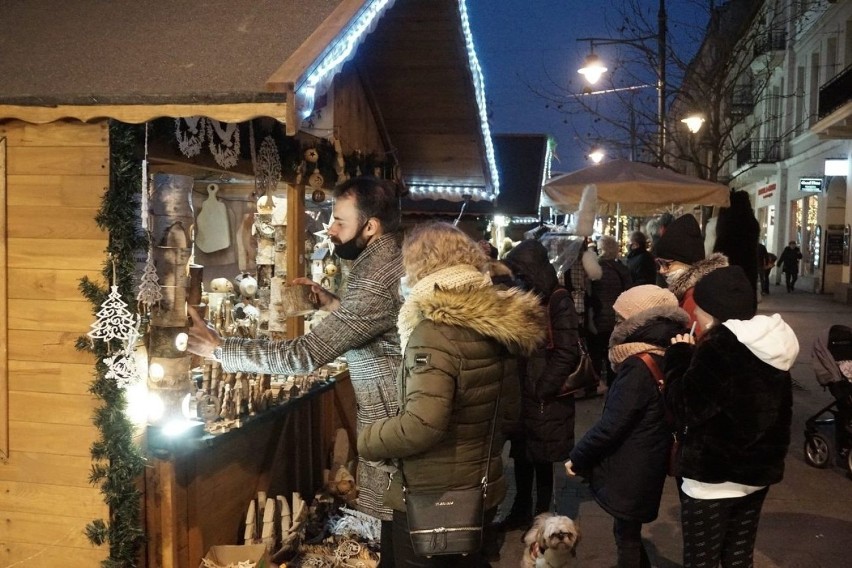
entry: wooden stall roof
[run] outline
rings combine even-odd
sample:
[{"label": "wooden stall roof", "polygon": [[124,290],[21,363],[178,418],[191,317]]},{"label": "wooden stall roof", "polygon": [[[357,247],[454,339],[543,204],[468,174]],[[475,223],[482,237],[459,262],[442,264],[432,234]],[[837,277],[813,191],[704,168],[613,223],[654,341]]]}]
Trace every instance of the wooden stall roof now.
[{"label": "wooden stall roof", "polygon": [[[374,2],[367,0],[214,0],[202,3],[191,0],[112,0],[108,2],[4,2],[0,22],[0,119],[17,119],[40,124],[66,118],[86,121],[107,117],[137,124],[157,117],[203,115],[230,122],[269,115],[286,123],[289,134],[299,128],[293,94],[321,58],[338,45],[354,19]],[[490,142],[482,130],[474,85],[477,76],[469,62],[459,0],[395,0],[356,50],[354,60],[372,101],[379,128],[386,134],[388,150],[395,153],[408,184],[455,184],[492,187],[487,158]]]}]

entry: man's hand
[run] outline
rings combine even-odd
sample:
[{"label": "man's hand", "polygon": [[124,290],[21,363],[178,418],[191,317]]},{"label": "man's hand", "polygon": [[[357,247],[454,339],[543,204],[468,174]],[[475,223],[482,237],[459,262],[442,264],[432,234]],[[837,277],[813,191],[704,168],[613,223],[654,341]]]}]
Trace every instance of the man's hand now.
[{"label": "man's hand", "polygon": [[305,285],[311,287],[311,300],[314,306],[318,309],[330,312],[335,310],[340,306],[340,301],[338,297],[315,282],[311,279],[306,277],[298,277],[293,280],[291,284],[298,285]]},{"label": "man's hand", "polygon": [[573,461],[569,460],[564,464],[567,475],[574,477],[577,475],[573,468]]},{"label": "man's hand", "polygon": [[189,305],[187,307],[192,321],[192,325],[188,331],[187,350],[192,353],[207,358],[213,358],[213,350],[221,345],[222,339],[212,325],[208,323],[201,317],[193,306]]}]

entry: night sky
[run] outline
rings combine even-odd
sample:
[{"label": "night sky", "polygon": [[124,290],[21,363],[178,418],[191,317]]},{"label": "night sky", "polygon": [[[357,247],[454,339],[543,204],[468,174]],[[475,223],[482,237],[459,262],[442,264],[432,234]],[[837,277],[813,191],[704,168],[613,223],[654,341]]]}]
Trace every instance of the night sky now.
[{"label": "night sky", "polygon": [[[548,102],[533,90],[561,90],[567,93],[581,92],[584,84],[577,72],[589,50],[589,43],[575,41],[580,37],[628,37],[630,32],[618,33],[623,21],[618,8],[630,0],[591,1],[586,0],[467,0],[474,41],[483,71],[493,132],[538,132],[550,134],[556,139],[558,160],[552,165],[555,171],[572,171],[591,164],[585,156],[594,141],[587,135],[591,119],[586,112],[576,116],[567,116],[547,106]],[[688,60],[698,46],[708,19],[708,0],[667,0],[669,42],[681,57]],[[658,0],[632,0],[646,12],[651,22],[656,23]],[[595,103],[604,112],[624,112],[617,108],[610,111],[606,106],[618,104],[608,95],[595,96]],[[627,49],[610,46],[597,48],[596,53],[605,58],[616,49]],[[637,69],[635,73],[649,75],[647,82],[653,82],[653,69]],[[656,97],[654,89],[647,89],[646,98]],[[669,75],[676,74],[669,65]],[[670,85],[677,79],[669,77]],[[636,13],[628,8],[626,14]]]}]

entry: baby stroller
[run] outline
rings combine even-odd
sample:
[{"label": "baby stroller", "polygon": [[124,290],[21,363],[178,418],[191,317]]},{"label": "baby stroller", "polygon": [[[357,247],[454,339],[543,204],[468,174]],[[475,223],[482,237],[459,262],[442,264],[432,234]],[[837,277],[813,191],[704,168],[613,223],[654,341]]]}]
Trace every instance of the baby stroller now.
[{"label": "baby stroller", "polygon": [[826,468],[834,463],[845,466],[849,474],[852,475],[852,398],[852,328],[844,325],[833,325],[815,340],[812,352],[812,364],[818,382],[829,390],[835,400],[806,420],[804,454],[806,463],[817,468]]}]

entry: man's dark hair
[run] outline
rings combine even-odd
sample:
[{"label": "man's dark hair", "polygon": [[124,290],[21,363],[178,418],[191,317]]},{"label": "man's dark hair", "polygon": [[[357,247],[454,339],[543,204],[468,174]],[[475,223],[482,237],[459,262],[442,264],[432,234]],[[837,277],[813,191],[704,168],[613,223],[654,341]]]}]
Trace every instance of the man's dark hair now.
[{"label": "man's dark hair", "polygon": [[335,198],[350,196],[355,198],[359,214],[359,222],[364,223],[371,217],[379,220],[385,233],[392,233],[398,231],[401,221],[400,190],[395,182],[380,179],[370,176],[361,176],[347,180],[334,188],[333,193]]},{"label": "man's dark hair", "polygon": [[640,231],[634,231],[630,236],[630,240],[636,244],[640,249],[645,250],[647,249],[647,238],[645,234]]}]

